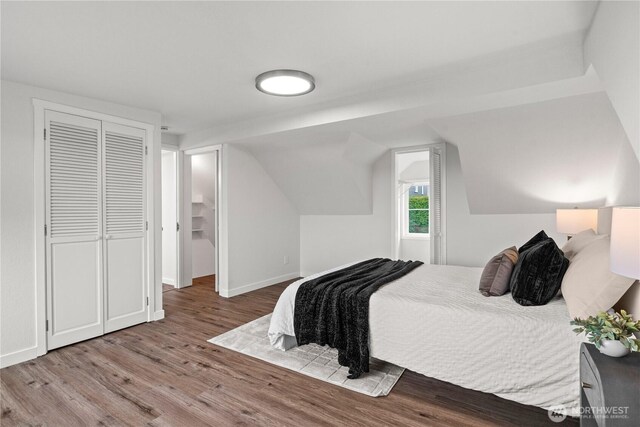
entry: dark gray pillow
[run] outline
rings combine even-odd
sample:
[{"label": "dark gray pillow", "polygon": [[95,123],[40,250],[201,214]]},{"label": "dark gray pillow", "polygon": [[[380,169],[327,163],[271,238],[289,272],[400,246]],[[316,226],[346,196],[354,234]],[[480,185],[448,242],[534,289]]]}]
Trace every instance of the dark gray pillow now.
[{"label": "dark gray pillow", "polygon": [[514,267],[510,283],[510,288],[513,299],[520,304],[526,306],[544,305],[556,296],[561,285],[563,277],[569,265],[569,261],[551,238],[541,238],[540,233],[531,240],[538,239],[534,244],[527,242],[525,250],[520,249],[519,259]]},{"label": "dark gray pillow", "polygon": [[506,249],[490,259],[483,271],[481,276],[479,288],[480,293],[485,296],[499,296],[503,295],[510,290],[510,280],[514,266],[518,258],[518,252],[515,246]]}]

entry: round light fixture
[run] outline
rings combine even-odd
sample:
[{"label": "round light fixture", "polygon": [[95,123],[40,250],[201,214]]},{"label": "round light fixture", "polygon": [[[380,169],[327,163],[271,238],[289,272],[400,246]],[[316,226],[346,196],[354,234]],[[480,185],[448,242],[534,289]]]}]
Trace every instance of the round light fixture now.
[{"label": "round light fixture", "polygon": [[297,96],[309,93],[315,89],[315,80],[310,74],[296,70],[272,70],[261,74],[256,77],[255,82],[256,88],[260,91],[267,94],[279,96]]}]

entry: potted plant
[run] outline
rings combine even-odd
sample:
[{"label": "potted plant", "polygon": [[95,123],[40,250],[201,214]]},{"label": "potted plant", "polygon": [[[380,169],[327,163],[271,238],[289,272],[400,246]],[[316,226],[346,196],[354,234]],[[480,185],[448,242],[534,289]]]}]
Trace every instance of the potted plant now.
[{"label": "potted plant", "polygon": [[578,327],[572,330],[578,334],[585,333],[589,341],[595,345],[601,353],[614,357],[620,357],[625,356],[632,351],[639,351],[640,345],[640,340],[634,336],[634,332],[640,332],[640,321],[634,321],[631,315],[627,314],[625,310],[620,310],[620,314],[611,310],[608,312],[600,312],[595,316],[591,316],[584,320],[577,317],[569,323]]}]

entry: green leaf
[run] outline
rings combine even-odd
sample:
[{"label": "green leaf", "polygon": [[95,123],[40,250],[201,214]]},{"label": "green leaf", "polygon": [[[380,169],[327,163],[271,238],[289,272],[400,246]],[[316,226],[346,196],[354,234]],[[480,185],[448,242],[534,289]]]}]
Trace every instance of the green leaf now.
[{"label": "green leaf", "polygon": [[640,348],[640,340],[631,338],[634,332],[640,331],[640,320],[634,321],[632,315],[628,314],[624,309],[619,312],[599,312],[594,316],[590,316],[584,320],[576,316],[569,324],[578,327],[571,330],[576,334],[585,333],[588,341],[595,344],[599,348],[603,339],[610,340],[619,340],[635,352]]}]

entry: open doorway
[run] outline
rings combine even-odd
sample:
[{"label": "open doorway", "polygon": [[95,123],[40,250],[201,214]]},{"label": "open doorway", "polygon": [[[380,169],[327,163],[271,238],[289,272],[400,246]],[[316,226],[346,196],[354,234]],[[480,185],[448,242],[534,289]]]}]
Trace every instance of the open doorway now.
[{"label": "open doorway", "polygon": [[215,229],[217,152],[209,152],[190,156],[191,160],[192,230],[192,278],[201,281],[210,278],[215,279],[215,263]]},{"label": "open doorway", "polygon": [[218,261],[219,239],[218,233],[219,199],[219,176],[220,168],[219,149],[215,148],[187,150],[184,154],[184,194],[183,198],[185,230],[184,237],[184,247],[185,279],[190,283],[200,285],[209,286],[217,292],[219,283],[218,272],[219,265]]},{"label": "open doorway", "polygon": [[418,260],[425,263],[438,264],[446,264],[444,245],[444,217],[443,213],[444,199],[443,168],[444,144],[433,145],[394,150],[393,156],[394,214],[394,240],[393,253],[396,259],[411,260]]},{"label": "open doorway", "polygon": [[179,286],[179,277],[178,234],[179,230],[178,213],[178,188],[177,151],[169,150],[162,150],[162,159],[161,170],[162,178],[161,182],[162,188],[162,275],[163,291],[170,290]]},{"label": "open doorway", "polygon": [[397,214],[398,258],[406,260],[417,260],[430,263],[430,240],[429,226],[430,222],[429,201],[430,178],[429,173],[429,149],[425,150],[409,152],[396,154],[396,200],[398,215]]}]

